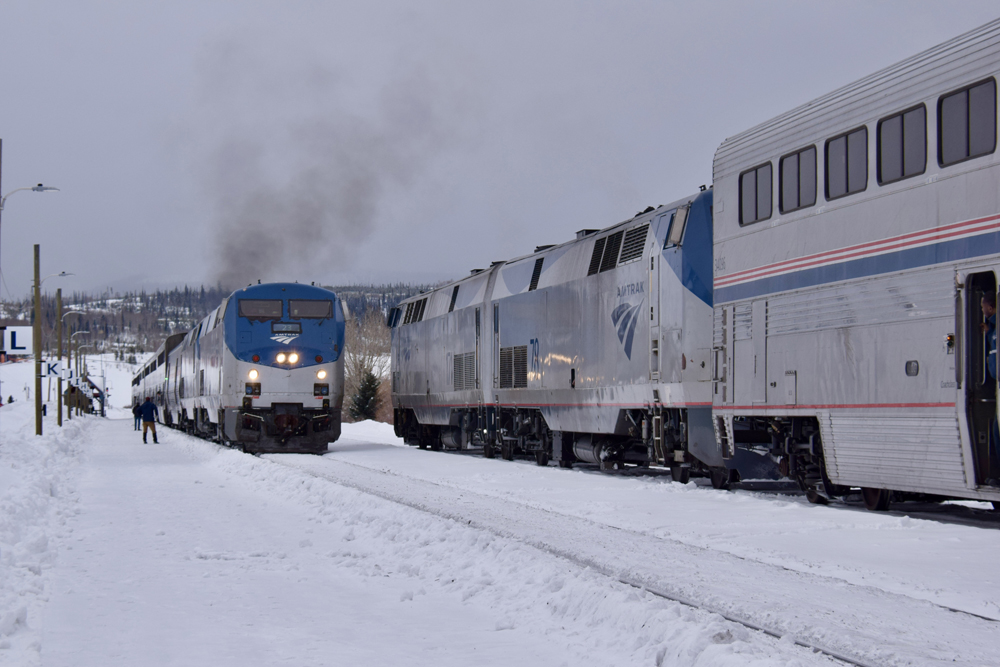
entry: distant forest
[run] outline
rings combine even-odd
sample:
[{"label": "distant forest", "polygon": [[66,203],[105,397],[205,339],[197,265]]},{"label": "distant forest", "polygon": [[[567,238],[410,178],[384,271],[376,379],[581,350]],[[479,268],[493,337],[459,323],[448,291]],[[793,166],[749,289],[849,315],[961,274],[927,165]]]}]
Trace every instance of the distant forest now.
[{"label": "distant forest", "polygon": [[[76,293],[63,295],[64,341],[76,331],[89,331],[88,335],[77,337],[76,342],[93,344],[90,352],[114,352],[123,359],[155,350],[168,335],[189,330],[233,292],[220,287],[176,288],[170,291],[110,293],[99,295]],[[429,288],[421,285],[393,284],[389,285],[349,285],[329,287],[345,302],[353,315],[360,318],[368,309],[385,313],[402,300]],[[0,325],[29,325],[33,319],[33,304],[31,298],[18,301],[0,301]],[[55,295],[49,294],[41,297],[43,347],[50,353],[56,349],[56,331],[57,309]],[[81,314],[66,316],[70,311]]]}]

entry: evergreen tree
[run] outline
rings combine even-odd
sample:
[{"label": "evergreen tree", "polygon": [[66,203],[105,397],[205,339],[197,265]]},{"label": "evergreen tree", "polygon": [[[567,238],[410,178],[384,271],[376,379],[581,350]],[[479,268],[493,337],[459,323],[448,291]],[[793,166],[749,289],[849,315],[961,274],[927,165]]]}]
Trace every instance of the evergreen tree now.
[{"label": "evergreen tree", "polygon": [[352,398],[349,410],[351,417],[355,420],[375,420],[379,402],[378,392],[380,384],[379,379],[369,370],[363,376],[358,386],[358,390]]}]

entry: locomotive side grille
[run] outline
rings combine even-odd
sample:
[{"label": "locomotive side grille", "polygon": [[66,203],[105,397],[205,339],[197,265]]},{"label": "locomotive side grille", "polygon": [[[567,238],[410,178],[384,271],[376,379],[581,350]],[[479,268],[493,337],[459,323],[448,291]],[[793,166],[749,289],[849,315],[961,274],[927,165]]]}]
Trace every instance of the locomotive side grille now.
[{"label": "locomotive side grille", "polygon": [[725,308],[717,306],[714,310],[713,329],[713,348],[723,348],[725,345]]},{"label": "locomotive side grille", "polygon": [[451,300],[448,312],[452,312],[454,309],[460,285],[455,285],[452,293]]},{"label": "locomotive side grille", "polygon": [[513,348],[513,384],[514,388],[527,388],[527,345],[523,346],[517,346]]},{"label": "locomotive side grille", "polygon": [[500,348],[500,388],[527,388],[527,345],[520,346]]},{"label": "locomotive side grille", "polygon": [[528,291],[534,291],[537,287],[539,280],[542,267],[544,261],[544,257],[537,259],[535,263],[529,287]]},{"label": "locomotive side grille", "polygon": [[600,272],[604,272],[617,267],[619,251],[621,247],[624,231],[619,231],[609,236],[605,248],[600,268]]},{"label": "locomotive side grille", "polygon": [[454,391],[459,391],[475,389],[475,352],[459,354],[454,355],[453,382]]},{"label": "locomotive side grille", "polygon": [[607,239],[607,236],[596,240],[587,275],[593,275],[599,272],[600,265]]},{"label": "locomotive side grille", "polygon": [[409,324],[412,319],[413,310],[414,306],[414,301],[407,304],[404,320],[402,324]]},{"label": "locomotive side grille", "polygon": [[752,337],[752,306],[749,302],[734,306],[733,315],[733,326],[734,340],[750,340]]},{"label": "locomotive side grille", "polygon": [[640,259],[642,256],[649,226],[648,222],[647,224],[631,229],[626,233],[622,245],[621,256],[619,260],[619,264],[623,264]]},{"label": "locomotive side grille", "polygon": [[500,348],[500,353],[499,384],[500,388],[511,388],[513,384],[513,348]]}]

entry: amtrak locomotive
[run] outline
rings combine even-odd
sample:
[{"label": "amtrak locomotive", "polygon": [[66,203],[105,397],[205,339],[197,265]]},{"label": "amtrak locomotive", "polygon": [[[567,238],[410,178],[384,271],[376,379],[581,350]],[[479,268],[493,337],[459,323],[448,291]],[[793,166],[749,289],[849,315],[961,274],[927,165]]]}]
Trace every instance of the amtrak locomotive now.
[{"label": "amtrak locomotive", "polygon": [[343,396],[345,317],[335,293],[318,287],[289,283],[252,285],[233,293],[191,331],[169,337],[133,380],[134,401],[149,395],[160,408],[164,423],[253,453],[274,452],[323,453],[340,435]]},{"label": "amtrak locomotive", "polygon": [[391,312],[393,404],[397,434],[419,447],[483,447],[485,455],[531,453],[539,463],[585,461],[610,469],[627,463],[667,465],[681,481],[693,470],[709,473],[723,487],[748,458],[773,463],[816,503],[858,492],[870,509],[885,510],[893,499],[957,497],[992,501],[1000,507],[1000,470],[994,314],[1000,265],[1000,159],[997,155],[997,80],[1000,75],[1000,19],[811,102],[723,142],[714,157],[714,189],[597,232],[583,230],[576,240],[494,266],[405,302]]},{"label": "amtrak locomotive", "polygon": [[519,453],[533,455],[540,466],[553,460],[566,467],[579,460],[613,470],[628,464],[669,466],[676,480],[687,480],[692,471],[712,475],[719,486],[728,482],[729,473],[716,445],[711,418],[711,219],[712,191],[708,190],[669,205],[649,210],[605,230],[582,230],[572,242],[539,247],[530,255],[504,262],[405,301],[389,313],[388,323],[392,328],[392,392],[396,433],[411,444],[433,448],[482,447],[487,458],[498,452],[507,460]]}]

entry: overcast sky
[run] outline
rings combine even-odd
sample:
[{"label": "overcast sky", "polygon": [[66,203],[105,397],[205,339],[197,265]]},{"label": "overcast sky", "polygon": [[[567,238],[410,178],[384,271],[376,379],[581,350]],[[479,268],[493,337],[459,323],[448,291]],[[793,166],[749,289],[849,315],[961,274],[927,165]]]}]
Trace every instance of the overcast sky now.
[{"label": "overcast sky", "polygon": [[31,244],[42,244],[42,276],[65,270],[77,275],[45,281],[45,291],[128,289],[276,280],[331,282],[436,281],[571,238],[577,229],[611,226],[648,205],[667,203],[711,182],[712,157],[721,140],[804,102],[1000,16],[997,1],[867,0],[834,2],[705,0],[698,2],[557,1],[267,2],[113,2],[4,0],[0,5],[0,138],[3,142],[2,193],[39,182],[60,187],[59,193],[17,193],[6,202],[0,236],[2,298],[26,296],[31,284]]}]

